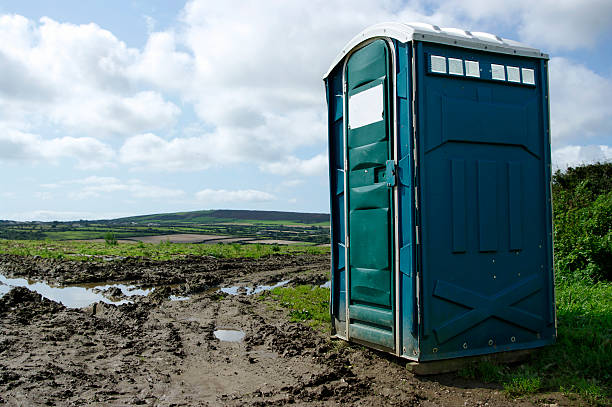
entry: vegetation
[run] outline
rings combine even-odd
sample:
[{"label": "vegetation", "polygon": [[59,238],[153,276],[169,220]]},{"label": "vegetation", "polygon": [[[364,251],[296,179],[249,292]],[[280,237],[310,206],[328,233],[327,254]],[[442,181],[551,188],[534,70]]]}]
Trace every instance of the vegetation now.
[{"label": "vegetation", "polygon": [[203,211],[198,211],[160,214],[137,216],[117,219],[114,221],[123,223],[127,222],[142,223],[150,222],[165,223],[169,222],[174,224],[178,221],[188,223],[225,223],[236,222],[296,225],[314,225],[325,226],[329,224],[329,214],[268,211],[238,210],[207,210]]},{"label": "vegetation", "polygon": [[107,232],[105,235],[104,239],[107,245],[112,246],[116,246],[118,243],[116,238],[113,232]]},{"label": "vegetation", "polygon": [[39,256],[45,258],[60,258],[87,261],[99,261],[106,257],[138,257],[157,260],[166,260],[188,256],[212,256],[220,258],[231,258],[242,257],[257,258],[273,254],[289,255],[300,253],[307,253],[316,254],[329,252],[329,248],[324,247],[297,245],[280,246],[276,245],[248,244],[205,244],[171,243],[165,240],[158,244],[146,243],[124,243],[108,244],[108,242],[58,241],[45,240],[41,241],[33,241],[23,240],[19,241],[5,240],[0,240],[0,253],[28,256]]},{"label": "vegetation", "polygon": [[608,163],[588,165],[569,169],[564,172],[557,171],[553,178],[554,239],[555,247],[555,258],[557,278],[565,280],[612,281],[612,162]]},{"label": "vegetation", "polygon": [[304,322],[316,328],[326,328],[330,325],[329,303],[330,289],[321,287],[309,285],[301,285],[294,288],[290,287],[279,287],[274,289],[270,292],[263,295],[263,297],[269,296],[281,307],[287,309],[291,321],[298,322]]},{"label": "vegetation", "polygon": [[319,214],[261,211],[240,211],[221,210],[217,211],[201,211],[140,216],[110,220],[61,222],[22,222],[0,221],[0,239],[31,240],[50,239],[54,240],[105,239],[107,233],[113,233],[117,239],[131,238],[145,236],[183,233],[217,235],[231,237],[241,237],[260,240],[264,239],[285,240],[318,244],[329,243],[329,215]]}]

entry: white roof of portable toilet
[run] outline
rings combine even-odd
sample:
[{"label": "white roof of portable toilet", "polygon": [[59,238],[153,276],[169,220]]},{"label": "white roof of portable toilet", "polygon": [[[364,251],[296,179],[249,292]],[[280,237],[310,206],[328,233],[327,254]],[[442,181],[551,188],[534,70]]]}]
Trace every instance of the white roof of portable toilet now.
[{"label": "white roof of portable toilet", "polygon": [[435,25],[424,23],[408,23],[386,22],[368,27],[351,39],[333,61],[324,78],[324,80],[354,47],[369,39],[379,37],[389,37],[400,41],[404,43],[415,40],[445,44],[460,47],[499,53],[548,59],[548,55],[543,53],[539,50],[513,40],[505,39],[493,34],[482,32],[472,32],[455,28],[441,28]]}]

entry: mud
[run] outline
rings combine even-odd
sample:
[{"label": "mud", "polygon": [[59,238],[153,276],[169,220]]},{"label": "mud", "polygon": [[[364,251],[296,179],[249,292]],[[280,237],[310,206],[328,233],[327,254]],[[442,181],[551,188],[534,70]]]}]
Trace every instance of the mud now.
[{"label": "mud", "polygon": [[[247,283],[252,287],[282,281],[318,283],[325,275],[328,265],[327,256],[277,257],[258,260],[228,260],[193,258],[168,262],[140,262],[130,259],[100,265],[7,257],[0,259],[0,267],[14,275],[68,281],[128,281],[155,285],[156,289],[145,297],[135,297],[135,303],[117,306],[101,303],[82,309],[70,309],[23,288],[15,288],[0,298],[0,405],[63,405],[258,406],[278,405],[437,406],[493,406],[572,405],[576,403],[558,394],[515,400],[509,399],[499,387],[461,378],[453,374],[422,378],[412,375],[401,360],[363,347],[329,339],[328,334],[288,320],[286,311],[276,309],[260,295],[219,295],[216,285],[231,286]],[[209,287],[182,301],[168,301],[170,297],[190,284]],[[218,331],[240,331],[245,335],[238,340],[219,340]]]}]

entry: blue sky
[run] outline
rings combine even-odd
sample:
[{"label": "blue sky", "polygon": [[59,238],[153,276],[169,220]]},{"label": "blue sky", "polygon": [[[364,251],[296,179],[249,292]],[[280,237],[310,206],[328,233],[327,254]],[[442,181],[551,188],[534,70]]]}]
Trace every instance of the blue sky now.
[{"label": "blue sky", "polygon": [[31,220],[97,219],[140,214],[218,208],[328,212],[325,97],[321,76],[342,46],[363,28],[382,21],[421,22],[498,34],[542,49],[551,55],[550,69],[553,158],[556,167],[612,158],[612,4],[609,0],[559,1],[498,0],[400,1],[217,1],[29,1],[3,0],[0,9],[0,219]]}]

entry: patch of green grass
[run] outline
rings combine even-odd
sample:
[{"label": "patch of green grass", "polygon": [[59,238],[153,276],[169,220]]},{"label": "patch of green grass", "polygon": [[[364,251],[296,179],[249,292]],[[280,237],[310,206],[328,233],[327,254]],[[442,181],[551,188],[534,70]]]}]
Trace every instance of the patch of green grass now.
[{"label": "patch of green grass", "polygon": [[258,258],[274,254],[279,255],[288,255],[304,253],[310,253],[321,254],[329,252],[329,248],[299,245],[279,246],[272,245],[210,244],[172,243],[164,240],[158,244],[146,243],[126,243],[108,244],[104,242],[63,241],[41,240],[37,241],[25,240],[0,240],[0,253],[28,256],[37,255],[46,258],[65,258],[75,260],[95,261],[104,256],[139,257],[157,260],[168,260],[188,256],[213,256],[219,258],[235,258],[239,257]]},{"label": "patch of green grass", "polygon": [[541,387],[541,381],[540,377],[534,376],[516,376],[509,378],[511,379],[504,383],[504,391],[512,397],[516,397],[523,396],[529,394],[533,394],[539,391]]},{"label": "patch of green grass", "polygon": [[304,322],[316,328],[323,328],[329,325],[330,321],[329,306],[329,301],[330,289],[321,287],[309,285],[302,285],[295,287],[279,287],[272,290],[269,295],[280,307],[287,309],[291,321],[296,322]]},{"label": "patch of green grass", "polygon": [[612,387],[612,283],[604,282],[593,284],[583,281],[562,281],[556,284],[558,336],[556,343],[540,350],[531,361],[516,368],[487,362],[483,362],[466,367],[458,373],[462,376],[502,384],[507,394],[512,397],[519,397],[541,391],[560,391],[573,396],[580,396],[591,405],[611,405]]}]

